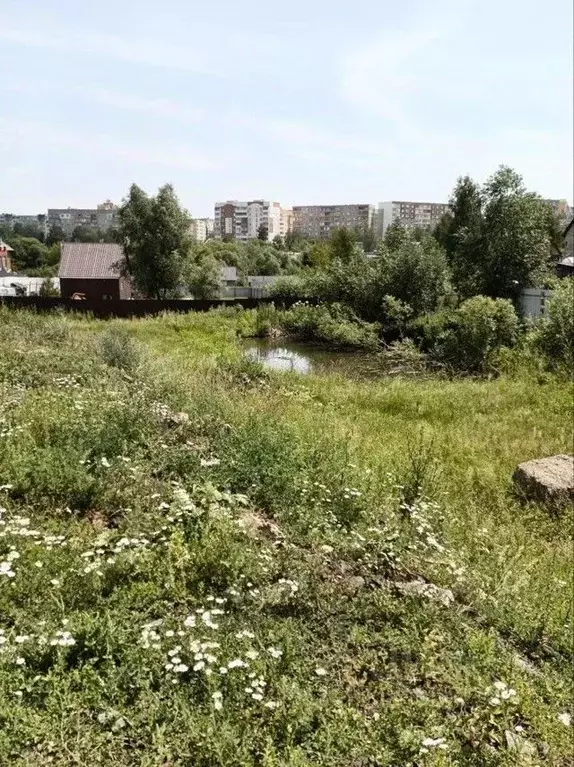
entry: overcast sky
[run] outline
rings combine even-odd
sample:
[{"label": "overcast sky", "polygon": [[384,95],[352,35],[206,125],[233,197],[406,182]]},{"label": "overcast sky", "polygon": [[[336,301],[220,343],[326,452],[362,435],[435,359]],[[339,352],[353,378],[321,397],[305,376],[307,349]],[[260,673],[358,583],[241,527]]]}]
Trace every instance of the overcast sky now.
[{"label": "overcast sky", "polygon": [[285,2],[222,0],[102,0],[92,3],[63,0],[0,0],[0,212],[35,213],[50,207],[92,207],[108,197],[119,202],[133,180],[150,191],[171,180],[185,206],[196,216],[212,215],[214,200],[266,197],[287,204],[321,204],[405,199],[446,201],[457,176],[468,173],[482,181],[503,162],[520,171],[529,187],[547,197],[572,199],[572,0],[406,0],[292,0]]}]

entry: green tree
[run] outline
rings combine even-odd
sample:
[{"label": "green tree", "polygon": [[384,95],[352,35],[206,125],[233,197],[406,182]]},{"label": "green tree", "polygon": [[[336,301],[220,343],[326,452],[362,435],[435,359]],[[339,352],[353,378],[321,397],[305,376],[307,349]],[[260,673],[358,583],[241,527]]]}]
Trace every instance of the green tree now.
[{"label": "green tree", "polygon": [[516,301],[523,288],[535,286],[548,272],[550,252],[549,216],[547,206],[536,194],[527,192],[521,176],[508,167],[503,166],[484,184],[484,230],[486,243],[483,279],[485,294],[494,297],[510,298]]},{"label": "green tree", "polygon": [[422,242],[418,242],[407,233],[399,248],[392,250],[384,246],[381,252],[378,265],[379,272],[378,287],[383,296],[389,295],[409,306],[415,314],[419,314],[436,310],[451,292],[450,271],[445,251],[432,236],[427,234]]},{"label": "green tree", "polygon": [[332,259],[345,264],[350,264],[357,252],[355,234],[346,228],[341,228],[333,231],[329,243]]},{"label": "green tree", "polygon": [[64,230],[60,225],[57,224],[50,227],[46,239],[46,243],[48,247],[66,240],[66,236]]},{"label": "green tree", "polygon": [[268,240],[268,234],[269,236],[268,228],[263,224],[261,224],[258,229],[258,238],[260,241],[267,242]]},{"label": "green tree", "polygon": [[136,288],[145,296],[159,299],[164,298],[177,291],[182,274],[182,270],[189,245],[190,215],[182,209],[172,186],[167,184],[160,188],[156,196],[149,196],[134,183],[118,212],[119,228],[126,261],[125,266],[132,277]]},{"label": "green tree", "polygon": [[391,223],[386,230],[384,238],[384,246],[391,251],[396,250],[402,246],[409,238],[409,234],[407,230],[399,220]]},{"label": "green tree", "polygon": [[443,217],[434,235],[446,251],[453,274],[453,281],[459,293],[464,297],[472,296],[484,290],[484,275],[486,267],[486,245],[484,236],[483,201],[480,187],[468,175],[458,179],[450,201],[451,211]]},{"label": "green tree", "polygon": [[49,248],[45,244],[34,238],[13,236],[9,242],[14,251],[12,255],[15,264],[18,270],[26,272],[30,270],[38,269],[44,266],[48,263]]},{"label": "green tree", "polygon": [[276,235],[273,239],[272,243],[274,247],[278,250],[283,250],[284,248],[284,243],[283,239],[280,235]]},{"label": "green tree", "polygon": [[204,251],[194,259],[189,260],[186,266],[185,281],[193,297],[197,299],[207,299],[216,297],[219,293],[221,288],[221,263],[217,260],[213,254]]}]

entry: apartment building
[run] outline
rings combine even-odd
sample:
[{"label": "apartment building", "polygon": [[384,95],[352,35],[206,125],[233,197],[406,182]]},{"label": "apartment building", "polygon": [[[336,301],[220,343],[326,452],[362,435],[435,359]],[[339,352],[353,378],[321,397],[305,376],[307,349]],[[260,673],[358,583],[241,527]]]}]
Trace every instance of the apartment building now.
[{"label": "apartment building", "polygon": [[80,226],[84,226],[92,228],[97,228],[103,231],[107,231],[116,224],[117,212],[117,206],[109,200],[107,200],[95,209],[78,209],[74,208],[60,209],[48,209],[47,222],[48,229],[55,227],[61,227],[67,237],[71,236],[75,228]]},{"label": "apartment building", "polygon": [[445,203],[437,203],[406,201],[388,201],[379,203],[376,216],[376,231],[379,236],[384,236],[386,230],[392,223],[399,222],[406,228],[432,229],[437,225],[444,214],[449,211],[449,205]]},{"label": "apartment building", "polygon": [[6,213],[2,213],[0,216],[0,224],[7,226],[11,229],[13,229],[17,226],[36,228],[45,234],[46,224],[46,214],[28,215],[21,215]]},{"label": "apartment building", "polygon": [[268,241],[272,241],[276,236],[281,234],[282,222],[282,210],[279,203],[260,199],[249,201],[231,201],[216,203],[214,210],[214,235],[218,238],[231,237],[238,240],[256,239],[260,237],[260,233],[264,231]]},{"label": "apartment building", "polygon": [[293,222],[294,216],[292,208],[281,208],[280,233],[281,237],[285,237],[285,236],[293,231]]},{"label": "apartment building", "polygon": [[374,220],[374,206],[367,204],[357,204],[353,205],[327,205],[293,206],[293,231],[305,237],[314,238],[328,238],[334,230],[341,228],[366,231],[372,228]]},{"label": "apartment building", "polygon": [[191,235],[194,240],[201,243],[212,237],[214,233],[214,220],[209,218],[199,218],[193,220],[191,226]]}]

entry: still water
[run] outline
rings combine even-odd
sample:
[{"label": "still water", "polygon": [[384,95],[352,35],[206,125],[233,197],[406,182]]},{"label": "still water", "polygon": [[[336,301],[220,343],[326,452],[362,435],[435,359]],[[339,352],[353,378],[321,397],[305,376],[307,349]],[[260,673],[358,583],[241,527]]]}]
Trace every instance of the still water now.
[{"label": "still water", "polygon": [[375,374],[375,356],[371,354],[328,350],[296,342],[282,341],[270,341],[262,339],[247,339],[245,343],[245,355],[248,359],[261,363],[264,367],[277,371],[306,374],[312,373],[316,374],[337,373],[350,377],[363,377]]}]

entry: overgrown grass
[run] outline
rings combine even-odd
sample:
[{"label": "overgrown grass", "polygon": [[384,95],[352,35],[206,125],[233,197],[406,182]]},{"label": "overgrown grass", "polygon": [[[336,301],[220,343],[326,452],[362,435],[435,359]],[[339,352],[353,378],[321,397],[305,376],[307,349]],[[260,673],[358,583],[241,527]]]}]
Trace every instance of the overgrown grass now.
[{"label": "overgrown grass", "polygon": [[570,388],[558,378],[501,377],[495,381],[382,379],[368,382],[267,373],[244,362],[234,340],[251,315],[232,312],[105,323],[85,319],[1,311],[0,324],[0,764],[301,766],[496,765],[571,765],[572,571],[571,517],[550,517],[543,508],[520,506],[513,496],[509,475],[520,460],[570,450],[572,413]]}]

